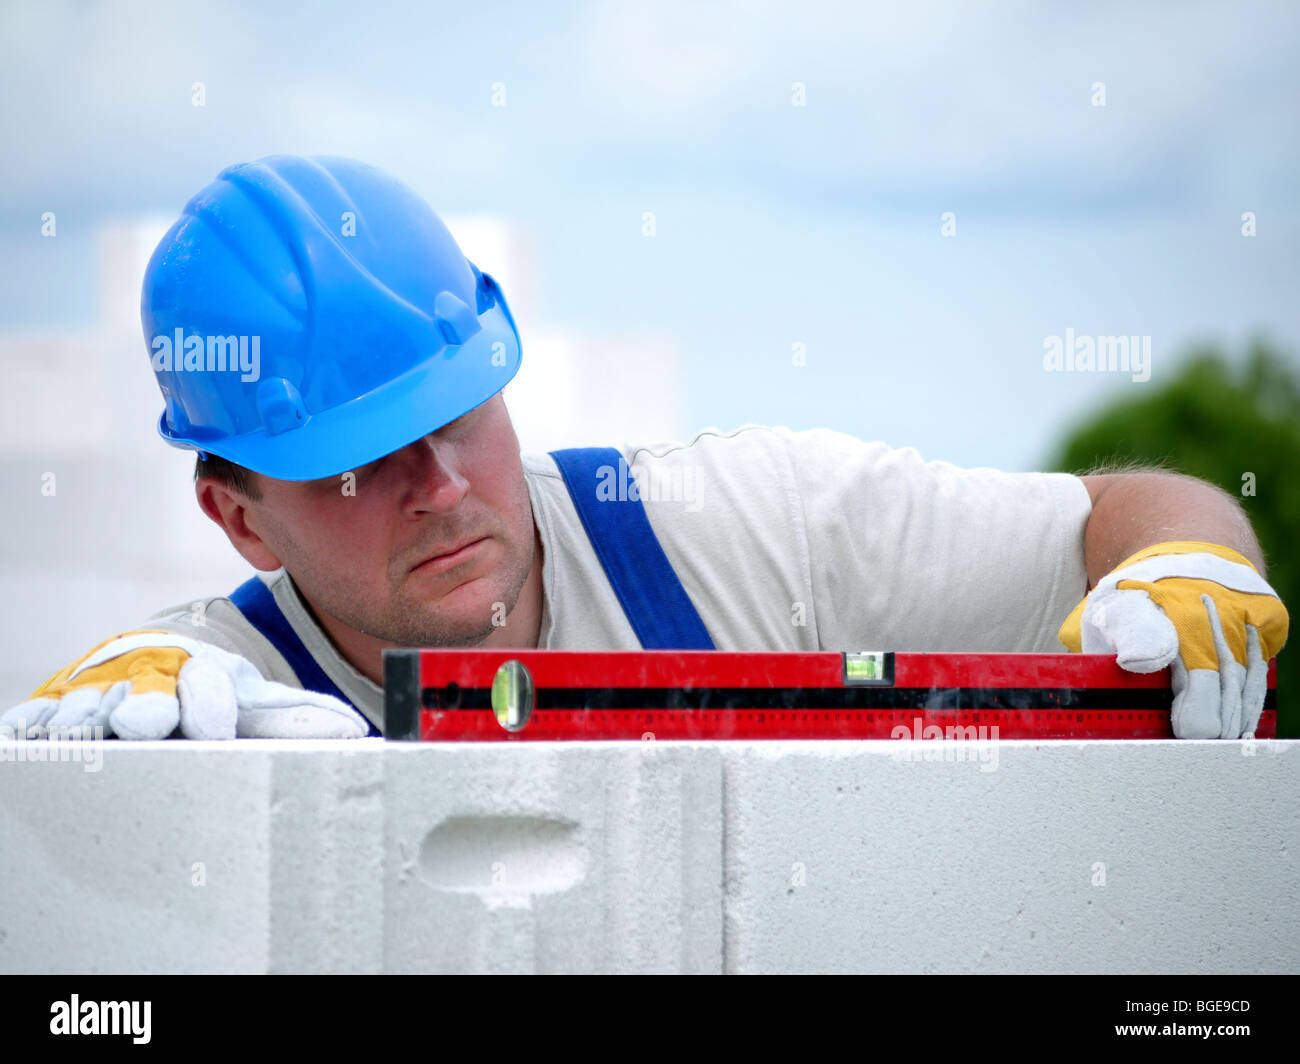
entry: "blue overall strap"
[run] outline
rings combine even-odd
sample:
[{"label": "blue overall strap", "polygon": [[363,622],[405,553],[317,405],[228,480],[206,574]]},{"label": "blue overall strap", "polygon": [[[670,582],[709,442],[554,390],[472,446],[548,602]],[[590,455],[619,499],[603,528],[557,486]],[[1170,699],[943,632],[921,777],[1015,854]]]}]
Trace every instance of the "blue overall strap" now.
[{"label": "blue overall strap", "polygon": [[652,529],[638,493],[636,482],[622,454],[614,448],[576,448],[550,451],[565,482],[581,522],[630,623],[645,650],[711,650],[716,648]]},{"label": "blue overall strap", "polygon": [[[329,695],[356,709],[352,703],[326,675],[287,620],[275,600],[273,594],[260,578],[255,576],[247,581],[228,596],[230,600],[259,632],[268,639],[290,666],[306,690]],[[367,720],[370,736],[380,736],[380,732]]]}]

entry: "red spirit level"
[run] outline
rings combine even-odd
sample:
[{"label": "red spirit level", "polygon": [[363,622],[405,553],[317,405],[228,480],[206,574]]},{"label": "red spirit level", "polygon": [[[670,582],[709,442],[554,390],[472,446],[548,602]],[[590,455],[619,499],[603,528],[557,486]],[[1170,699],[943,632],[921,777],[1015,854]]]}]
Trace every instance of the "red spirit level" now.
[{"label": "red spirit level", "polygon": [[[600,652],[510,649],[384,651],[385,734],[388,738],[438,741],[672,739],[867,739],[951,737],[1017,739],[1171,739],[1169,670],[1143,675],[1124,671],[1107,655],[862,652],[780,652],[660,651]],[[1275,660],[1269,663],[1267,699],[1256,734],[1260,739],[1276,737]]]}]

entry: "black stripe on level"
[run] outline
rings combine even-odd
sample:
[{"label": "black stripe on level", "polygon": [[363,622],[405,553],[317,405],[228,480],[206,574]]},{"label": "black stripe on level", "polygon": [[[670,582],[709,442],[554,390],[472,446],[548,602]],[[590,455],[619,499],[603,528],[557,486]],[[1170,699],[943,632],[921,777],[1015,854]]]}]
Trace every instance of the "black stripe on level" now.
[{"label": "black stripe on level", "polygon": [[[832,688],[549,688],[536,691],[534,710],[749,709],[1071,709],[1090,710],[1139,709],[1169,710],[1173,698],[1169,689],[981,688],[836,687]],[[463,688],[453,683],[443,687],[423,689],[420,700],[425,709],[460,710],[491,709],[490,688]],[[1274,709],[1274,691],[1268,691],[1264,708]]]}]

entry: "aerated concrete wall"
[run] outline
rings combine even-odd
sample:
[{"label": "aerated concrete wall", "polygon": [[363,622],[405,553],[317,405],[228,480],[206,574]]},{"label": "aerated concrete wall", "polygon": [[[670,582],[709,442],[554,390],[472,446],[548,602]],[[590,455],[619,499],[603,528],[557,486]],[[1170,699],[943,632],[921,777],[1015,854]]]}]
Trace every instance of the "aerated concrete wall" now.
[{"label": "aerated concrete wall", "polygon": [[842,742],[405,744],[381,741],[109,742],[75,762],[65,744],[0,743],[0,972],[1300,972],[1300,742]]}]

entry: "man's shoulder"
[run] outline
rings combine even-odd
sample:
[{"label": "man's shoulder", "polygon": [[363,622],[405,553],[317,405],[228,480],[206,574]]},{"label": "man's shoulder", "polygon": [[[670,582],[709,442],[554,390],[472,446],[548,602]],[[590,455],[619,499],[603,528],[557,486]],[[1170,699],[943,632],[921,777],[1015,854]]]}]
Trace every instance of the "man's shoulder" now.
[{"label": "man's shoulder", "polygon": [[[881,442],[867,442],[842,431],[825,428],[797,430],[787,426],[746,423],[728,430],[708,426],[688,438],[613,447],[623,458],[639,483],[643,500],[679,499],[682,493],[695,492],[702,498],[725,499],[738,514],[753,506],[764,508],[775,502],[789,504],[808,489],[819,490],[843,479],[851,468],[857,477],[883,475],[905,454],[918,464],[922,459],[911,448],[898,451]],[[523,454],[525,476],[542,496],[564,494],[563,478],[549,452]],[[619,477],[618,470],[611,467],[611,477]]]},{"label": "man's shoulder", "polygon": [[233,652],[241,652],[237,644],[241,642],[249,627],[244,617],[231,601],[229,595],[208,595],[162,608],[145,619],[141,627],[168,631],[215,644]]},{"label": "man's shoulder", "polygon": [[[251,661],[266,678],[292,683],[292,673],[286,671],[286,664],[264,634],[245,615],[232,598],[235,594],[233,590],[227,594],[204,596],[161,609],[146,619],[140,627],[166,631],[212,644]],[[273,593],[277,582],[285,577],[284,569],[254,578],[262,580]]]},{"label": "man's shoulder", "polygon": [[[746,423],[728,430],[712,426],[701,429],[688,439],[669,439],[637,444],[609,445],[624,456],[629,465],[639,465],[685,461],[742,461],[748,456],[770,456],[788,449],[792,443],[816,446],[820,443],[830,446],[838,434],[822,428],[798,432],[785,426]],[[533,451],[522,454],[524,471],[533,475],[558,477],[559,473],[549,452]]]},{"label": "man's shoulder", "polygon": [[671,460],[676,457],[698,457],[708,455],[739,455],[755,451],[769,450],[780,445],[781,428],[753,423],[745,423],[728,431],[715,426],[704,427],[688,439],[651,442],[625,448],[630,462],[664,459]]},{"label": "man's shoulder", "polygon": [[161,625],[168,622],[184,622],[187,617],[195,616],[200,617],[215,606],[238,613],[233,600],[238,597],[237,593],[253,580],[260,580],[271,588],[285,576],[284,569],[262,575],[257,574],[244,584],[223,594],[200,595],[181,603],[165,607],[157,611],[147,619],[152,622],[156,621]]},{"label": "man's shoulder", "polygon": [[713,427],[703,429],[689,440],[647,444],[628,449],[629,461],[671,460],[675,457],[703,460],[714,459],[721,462],[772,459],[788,456],[793,460],[815,461],[823,457],[834,459],[850,455],[883,455],[893,449],[880,441],[868,441],[839,430],[822,427],[795,429],[788,426],[747,423],[728,431]]}]

